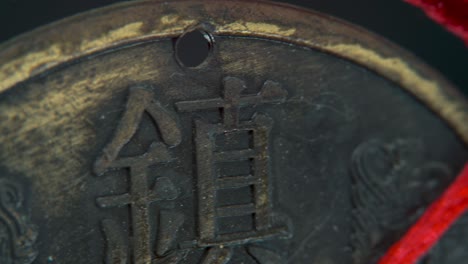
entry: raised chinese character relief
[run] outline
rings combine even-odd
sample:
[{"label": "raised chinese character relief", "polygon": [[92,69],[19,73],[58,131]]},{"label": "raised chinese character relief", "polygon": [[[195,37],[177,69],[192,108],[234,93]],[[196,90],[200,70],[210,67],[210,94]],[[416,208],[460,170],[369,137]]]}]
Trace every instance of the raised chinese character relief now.
[{"label": "raised chinese character relief", "polygon": [[38,253],[34,246],[38,233],[36,227],[29,223],[25,207],[24,192],[20,184],[5,178],[0,178],[0,263],[5,264],[31,264],[35,260]]},{"label": "raised chinese character relief", "polygon": [[420,217],[426,207],[440,192],[440,187],[445,185],[450,180],[451,171],[444,163],[425,160],[423,141],[415,139],[398,139],[390,142],[374,139],[360,144],[353,153],[351,163],[353,215],[352,240],[354,263],[368,263],[379,258],[376,252],[382,252],[398,239],[408,227]]},{"label": "raised chinese character relief", "polygon": [[[179,211],[168,211],[160,210],[158,215],[159,221],[158,232],[150,219],[150,207],[152,203],[161,202],[177,199],[179,193],[171,178],[162,176],[158,178],[152,187],[149,182],[147,167],[164,163],[170,163],[173,159],[170,148],[178,145],[181,141],[181,133],[176,118],[165,109],[155,100],[152,92],[145,87],[135,87],[130,89],[130,93],[125,112],[118,127],[113,139],[104,149],[101,156],[97,159],[94,169],[97,175],[104,176],[107,171],[117,169],[125,168],[129,169],[128,192],[120,195],[97,197],[97,205],[101,208],[128,207],[130,212],[131,234],[126,237],[116,221],[110,218],[102,220],[102,227],[107,243],[107,258],[106,263],[133,263],[137,264],[162,263],[176,263],[184,254],[177,252],[167,255],[176,237],[175,234],[184,221],[184,217]],[[157,125],[163,142],[154,142],[144,154],[139,156],[119,158],[119,152],[131,139],[136,132],[141,121],[144,113],[148,113]],[[154,233],[158,233],[157,245],[153,246],[152,238]],[[132,248],[130,255],[128,248]]]},{"label": "raised chinese character relief", "polygon": [[[291,234],[289,226],[279,220],[278,212],[273,212],[271,197],[273,188],[271,178],[269,149],[270,133],[275,121],[258,111],[247,118],[241,116],[243,107],[284,103],[288,93],[276,82],[266,81],[257,94],[244,94],[246,86],[242,80],[232,77],[226,77],[223,82],[223,89],[219,97],[175,102],[175,111],[166,109],[156,100],[151,88],[139,87],[131,88],[126,108],[113,138],[96,161],[94,170],[97,175],[110,177],[110,171],[124,168],[129,170],[127,193],[96,198],[97,205],[103,209],[116,207],[128,210],[131,226],[124,231],[121,224],[110,216],[102,221],[102,228],[106,242],[106,263],[136,264],[163,263],[184,263],[185,257],[193,251],[205,251],[196,263],[207,264],[229,263],[236,249],[243,248],[256,263],[282,263],[282,256],[268,249],[258,246],[258,242],[288,238]],[[170,176],[159,176],[153,186],[149,184],[147,167],[157,168],[161,166],[170,167],[174,160],[184,160],[176,155],[180,149],[193,149],[194,157],[185,161],[191,163],[193,174],[187,176],[192,178],[194,193],[194,215],[186,215],[191,210],[157,209],[156,216],[150,215],[158,205],[181,198],[178,182]],[[136,133],[144,113],[148,114],[157,126],[160,142],[154,142],[144,154],[132,157],[120,157],[119,153]],[[195,236],[189,241],[182,241],[177,234],[187,220],[193,218]],[[190,116],[192,131],[183,131],[176,113]],[[219,110],[220,116],[219,121],[204,119],[203,111]],[[193,140],[182,140],[190,136]]]}]

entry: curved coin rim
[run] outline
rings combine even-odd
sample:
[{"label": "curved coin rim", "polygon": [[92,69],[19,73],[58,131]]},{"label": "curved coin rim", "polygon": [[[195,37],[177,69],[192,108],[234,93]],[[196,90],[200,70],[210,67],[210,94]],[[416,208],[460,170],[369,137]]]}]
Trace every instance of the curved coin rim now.
[{"label": "curved coin rim", "polygon": [[146,0],[117,4],[76,15],[39,28],[0,45],[0,93],[28,80],[61,66],[71,63],[89,55],[106,52],[130,45],[162,38],[173,38],[181,35],[189,28],[205,23],[212,29],[212,34],[222,36],[245,36],[277,40],[322,51],[351,61],[370,70],[395,83],[412,94],[444,120],[455,130],[464,142],[468,146],[468,104],[464,97],[445,79],[438,73],[418,60],[415,56],[382,38],[361,28],[320,13],[286,4],[264,1],[236,0],[177,0],[173,1]]}]

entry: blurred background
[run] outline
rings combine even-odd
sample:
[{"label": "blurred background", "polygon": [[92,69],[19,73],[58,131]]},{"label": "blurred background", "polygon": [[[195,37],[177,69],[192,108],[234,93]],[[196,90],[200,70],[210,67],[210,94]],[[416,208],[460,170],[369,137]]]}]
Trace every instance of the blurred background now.
[{"label": "blurred background", "polygon": [[[400,0],[285,0],[276,2],[283,2],[313,9],[334,16],[363,27],[380,35],[398,44],[416,55],[431,66],[438,70],[468,96],[468,49],[462,41],[425,16],[422,11]],[[65,17],[99,7],[109,5],[113,3],[127,1],[107,0],[0,0],[0,43],[12,38],[17,35]]]}]

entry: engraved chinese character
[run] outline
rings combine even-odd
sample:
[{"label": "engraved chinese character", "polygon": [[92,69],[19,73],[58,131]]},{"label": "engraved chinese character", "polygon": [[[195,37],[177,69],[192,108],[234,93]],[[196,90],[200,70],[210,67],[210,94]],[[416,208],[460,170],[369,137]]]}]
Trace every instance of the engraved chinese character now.
[{"label": "engraved chinese character", "polygon": [[[155,255],[152,244],[153,230],[150,220],[149,210],[152,203],[177,199],[179,192],[169,177],[159,177],[154,186],[150,186],[147,173],[148,166],[171,162],[173,158],[169,148],[181,143],[181,132],[175,118],[155,100],[152,92],[144,87],[136,87],[131,89],[125,112],[114,136],[110,143],[105,147],[101,156],[97,159],[94,169],[97,175],[104,175],[108,170],[126,168],[130,170],[129,183],[129,191],[124,194],[97,198],[97,203],[100,208],[121,207],[128,206],[130,210],[131,233],[131,263],[138,264],[176,263],[182,254],[166,255],[174,239],[171,235],[163,235],[170,230],[176,230],[182,225],[184,218],[179,212],[161,210],[159,214],[159,223],[167,223],[162,230],[158,232],[159,238],[157,242]],[[149,114],[157,126],[163,142],[153,142],[145,154],[133,157],[118,158],[119,153],[135,134],[145,112]],[[127,251],[128,243],[115,220],[105,219],[102,223],[107,242],[107,263],[127,263],[129,258]]]},{"label": "engraved chinese character", "polygon": [[[288,93],[275,82],[266,81],[258,94],[250,95],[242,94],[246,87],[243,81],[237,78],[227,77],[224,81],[223,96],[219,98],[179,102],[175,104],[178,112],[187,113],[219,109],[222,113],[222,121],[213,123],[202,119],[195,119],[194,132],[187,131],[193,135],[195,159],[193,163],[194,179],[197,196],[197,206],[196,237],[189,241],[177,241],[177,232],[184,223],[186,215],[176,210],[159,209],[158,218],[150,217],[150,208],[152,203],[162,203],[179,198],[180,194],[172,179],[166,176],[158,177],[154,186],[150,186],[148,178],[148,166],[171,165],[176,153],[181,153],[180,149],[191,148],[181,144],[183,135],[176,118],[156,101],[151,90],[141,87],[131,88],[125,112],[113,138],[96,161],[94,171],[100,176],[111,170],[124,168],[129,170],[128,192],[118,195],[97,197],[97,205],[101,208],[128,207],[130,214],[129,238],[125,238],[123,229],[116,220],[109,218],[102,221],[102,226],[107,243],[107,263],[134,264],[174,264],[186,261],[186,255],[191,250],[206,250],[200,264],[221,264],[230,262],[235,247],[246,246],[248,254],[260,263],[282,263],[278,254],[254,245],[254,243],[289,235],[289,230],[286,224],[275,220],[272,213],[269,147],[270,133],[274,121],[266,115],[257,112],[245,119],[240,118],[242,107],[271,103],[283,103]],[[135,134],[145,112],[152,118],[160,134],[161,142],[153,142],[147,151],[142,155],[130,157],[119,157],[119,153]],[[226,205],[220,202],[223,193],[242,189],[247,190],[248,202]],[[248,169],[244,172],[226,169],[234,163],[244,164]],[[225,224],[242,218],[235,226],[242,226],[245,230],[230,230],[231,224]]]},{"label": "engraved chinese character", "polygon": [[[256,113],[249,120],[241,121],[240,112],[242,107],[253,106],[270,103],[281,103],[286,100],[287,92],[277,83],[270,81],[266,81],[258,94],[248,95],[242,93],[247,87],[242,80],[232,77],[225,77],[223,85],[224,89],[222,97],[209,99],[178,102],[176,106],[179,112],[190,112],[217,109],[222,113],[222,121],[218,123],[210,123],[200,119],[195,120],[195,138],[198,203],[198,225],[199,235],[198,246],[208,248],[208,253],[203,263],[227,263],[232,253],[231,246],[247,245],[289,233],[285,224],[273,223],[271,208],[271,187],[269,163],[269,137],[273,122],[267,115]],[[252,199],[248,203],[219,206],[219,197],[228,190],[232,189],[236,190],[246,186],[252,190]],[[223,225],[223,221],[230,219],[242,221],[250,217],[254,218],[248,230],[226,230],[229,225]],[[232,135],[239,135],[238,140],[245,142],[244,147],[235,149],[220,149],[216,142],[219,137],[224,138],[228,143],[234,140]],[[247,169],[239,174],[239,170],[233,173],[222,173],[223,165],[236,162],[240,165],[246,164]],[[261,263],[260,259],[267,257],[269,261],[273,259],[273,254],[264,254],[267,250],[251,247],[248,252]],[[220,260],[218,262],[210,262],[211,258]]]}]

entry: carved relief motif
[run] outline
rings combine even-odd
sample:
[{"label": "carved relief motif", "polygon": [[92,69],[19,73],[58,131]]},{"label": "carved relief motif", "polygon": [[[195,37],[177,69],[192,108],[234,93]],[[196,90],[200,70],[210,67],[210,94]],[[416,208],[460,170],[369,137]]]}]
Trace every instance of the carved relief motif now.
[{"label": "carved relief motif", "polygon": [[[288,94],[276,82],[266,81],[258,94],[244,95],[245,83],[238,78],[228,77],[224,80],[223,97],[190,101],[175,102],[175,106],[178,112],[185,113],[219,110],[221,114],[221,122],[214,123],[200,118],[194,118],[193,137],[195,160],[189,162],[194,164],[196,173],[192,176],[196,183],[197,203],[196,214],[198,235],[191,241],[178,241],[177,234],[187,216],[176,210],[160,210],[156,221],[150,221],[149,208],[151,204],[174,200],[179,197],[179,191],[172,179],[164,176],[157,179],[155,186],[149,186],[147,167],[162,164],[170,165],[176,149],[190,147],[181,145],[183,134],[175,117],[158,102],[151,91],[140,87],[131,89],[125,112],[114,136],[95,163],[95,171],[97,175],[103,175],[111,169],[128,168],[130,172],[128,193],[115,196],[97,197],[97,205],[102,208],[121,207],[125,206],[130,208],[131,238],[127,238],[118,223],[111,219],[105,219],[102,223],[103,232],[107,242],[107,263],[136,264],[180,263],[190,250],[205,250],[200,264],[218,264],[228,263],[232,258],[235,247],[245,246],[249,255],[259,263],[281,263],[281,257],[269,250],[258,247],[254,243],[289,235],[288,227],[274,218],[271,206],[271,189],[269,155],[269,135],[274,121],[264,114],[256,113],[246,120],[241,120],[240,115],[242,107],[271,103],[283,103]],[[162,142],[154,142],[145,154],[135,157],[118,158],[119,152],[130,140],[137,130],[144,112],[148,113],[157,125]],[[243,203],[223,204],[220,200],[224,192],[241,189],[246,188],[251,191],[248,195],[249,202]],[[227,172],[226,168],[233,164],[244,164],[248,171],[242,174]],[[240,222],[245,221],[248,228],[242,230],[230,230],[231,225],[224,222],[237,222],[238,218]],[[233,144],[243,146],[240,148],[232,148]]]},{"label": "carved relief motif", "polygon": [[374,252],[381,252],[393,242],[422,214],[424,207],[430,203],[441,190],[435,190],[433,186],[443,186],[451,174],[449,168],[442,163],[424,161],[424,150],[421,140],[399,140],[389,143],[378,140],[371,140],[363,143],[357,147],[352,156],[351,172],[352,178],[352,201],[354,206],[352,232],[352,242],[354,263],[367,263],[380,257]]},{"label": "carved relief motif", "polygon": [[32,225],[28,223],[26,214],[24,212],[24,200],[23,191],[20,185],[7,179],[2,178],[0,181],[0,263],[5,264],[31,264],[36,258],[37,252],[34,246],[38,234],[36,228]]}]

